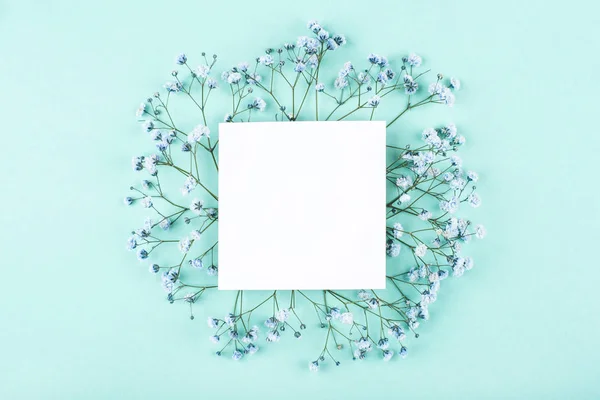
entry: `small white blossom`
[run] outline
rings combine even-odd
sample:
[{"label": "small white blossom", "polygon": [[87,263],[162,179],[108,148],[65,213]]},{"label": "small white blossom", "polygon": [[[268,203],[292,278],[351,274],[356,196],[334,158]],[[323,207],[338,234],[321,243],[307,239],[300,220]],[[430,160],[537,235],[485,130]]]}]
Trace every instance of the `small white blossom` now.
[{"label": "small white blossom", "polygon": [[427,251],[427,247],[425,244],[421,243],[414,249],[414,254],[418,257],[424,257]]}]

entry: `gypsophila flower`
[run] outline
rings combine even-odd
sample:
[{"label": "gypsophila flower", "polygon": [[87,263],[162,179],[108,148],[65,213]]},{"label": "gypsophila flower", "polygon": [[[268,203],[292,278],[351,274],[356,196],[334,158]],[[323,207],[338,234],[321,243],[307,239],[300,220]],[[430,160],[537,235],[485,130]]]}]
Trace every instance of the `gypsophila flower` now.
[{"label": "gypsophila flower", "polygon": [[272,65],[274,62],[274,60],[272,56],[270,55],[264,55],[260,57],[259,58],[259,63],[263,65],[268,66]]},{"label": "gypsophila flower", "polygon": [[142,102],[136,111],[136,116],[138,119],[142,117],[144,115],[146,107],[146,104]]},{"label": "gypsophila flower", "polygon": [[393,357],[394,353],[393,351],[389,350],[384,350],[383,353],[383,359],[384,361],[388,361]]},{"label": "gypsophila flower", "polygon": [[195,178],[191,175],[189,175],[186,179],[183,187],[181,190],[182,195],[184,195],[184,196],[188,194],[196,188],[197,184],[197,182]]},{"label": "gypsophila flower", "polygon": [[339,318],[340,322],[344,324],[350,325],[353,324],[354,318],[353,314],[349,312],[345,312],[347,313],[342,313]]},{"label": "gypsophila flower", "polygon": [[427,251],[427,247],[426,245],[421,243],[422,244],[417,245],[414,250],[414,254],[418,257],[424,257]]},{"label": "gypsophila flower", "polygon": [[341,90],[347,87],[348,85],[348,80],[344,77],[339,77],[335,80],[334,85],[334,87],[339,90]]},{"label": "gypsophila flower", "polygon": [[153,206],[153,204],[152,197],[148,196],[145,196],[141,201],[141,203],[144,208],[149,208]]},{"label": "gypsophila flower", "polygon": [[195,71],[196,75],[202,78],[207,78],[210,72],[210,67],[207,65],[199,65],[196,69]]},{"label": "gypsophila flower", "polygon": [[401,247],[399,243],[396,243],[388,241],[386,248],[386,252],[388,256],[393,257],[397,257],[400,253]]},{"label": "gypsophila flower", "polygon": [[285,322],[289,317],[290,314],[288,310],[286,309],[282,309],[278,311],[277,311],[275,315],[276,319],[281,322]]},{"label": "gypsophila flower", "polygon": [[206,83],[209,89],[216,89],[218,86],[218,84],[216,80],[211,78],[208,78],[206,81]]},{"label": "gypsophila flower", "polygon": [[357,294],[359,299],[365,301],[363,300],[367,300],[371,298],[371,294],[368,292],[364,290],[359,290],[358,294]]},{"label": "gypsophila flower", "polygon": [[473,171],[468,171],[467,174],[467,179],[473,182],[477,182],[479,178],[477,173]]},{"label": "gypsophila flower", "polygon": [[171,222],[169,218],[165,218],[159,222],[159,227],[165,231],[168,230],[171,226]]},{"label": "gypsophila flower", "polygon": [[235,350],[232,355],[232,359],[238,361],[236,360],[240,360],[243,356],[243,353],[238,350]]},{"label": "gypsophila flower", "polygon": [[208,317],[207,322],[208,327],[211,328],[216,328],[219,326],[219,322],[218,319],[212,317]]},{"label": "gypsophila flower", "polygon": [[450,213],[455,213],[458,209],[460,203],[458,199],[455,197],[453,197],[448,200],[444,200],[440,202],[440,209],[443,211]]},{"label": "gypsophila flower", "polygon": [[407,60],[409,65],[414,67],[418,67],[421,65],[422,61],[421,57],[414,53],[412,53],[408,56],[408,60]]},{"label": "gypsophila flower", "polygon": [[139,249],[137,253],[137,257],[140,261],[144,260],[148,258],[148,252],[144,249]]},{"label": "gypsophila flower", "polygon": [[393,234],[394,238],[398,239],[402,237],[404,229],[401,223],[397,222],[395,222],[393,228]]},{"label": "gypsophila flower", "polygon": [[218,271],[218,268],[216,266],[212,265],[213,266],[208,267],[206,271],[208,276],[213,276],[217,275]]},{"label": "gypsophila flower", "polygon": [[187,237],[184,237],[179,241],[178,246],[180,252],[185,253],[189,252],[190,249],[192,244],[191,240]]},{"label": "gypsophila flower", "polygon": [[190,210],[196,214],[199,215],[202,213],[204,204],[203,200],[196,198],[195,197],[190,206]]},{"label": "gypsophila flower", "polygon": [[271,331],[270,330],[267,334],[266,340],[269,342],[277,342],[280,340],[280,336],[279,331],[275,330]]},{"label": "gypsophila flower", "polygon": [[372,97],[368,100],[368,105],[372,107],[376,107],[380,104],[381,98],[380,96],[376,95]]},{"label": "gypsophila flower", "polygon": [[193,144],[199,142],[202,137],[210,137],[210,129],[204,125],[200,124],[201,125],[197,125],[187,136],[187,139],[188,143]]},{"label": "gypsophila flower", "polygon": [[408,189],[409,187],[413,185],[413,181],[411,177],[407,176],[402,176],[396,179],[396,185],[404,190]]},{"label": "gypsophila flower", "polygon": [[319,369],[319,365],[317,361],[313,361],[309,363],[309,370],[313,372],[317,372]]},{"label": "gypsophila flower", "polygon": [[459,90],[461,85],[460,80],[459,80],[455,78],[450,78],[450,87],[455,90]]},{"label": "gypsophila flower", "polygon": [[266,102],[262,99],[257,97],[257,98],[254,99],[252,103],[248,104],[248,108],[253,109],[259,110],[260,111],[264,111],[266,106]]},{"label": "gypsophila flower", "polygon": [[178,82],[169,81],[164,84],[165,89],[169,92],[179,92],[181,89],[182,88],[180,83]]},{"label": "gypsophila flower", "polygon": [[127,238],[127,243],[126,248],[129,252],[130,251],[134,250],[137,246],[137,242],[134,236]]},{"label": "gypsophila flower", "polygon": [[486,235],[486,231],[483,225],[477,225],[475,228],[476,237],[480,239],[483,239]]},{"label": "gypsophila flower", "polygon": [[183,53],[182,53],[178,55],[176,59],[176,64],[181,65],[185,64],[187,62],[187,58],[185,54]]},{"label": "gypsophila flower", "polygon": [[417,82],[409,75],[405,75],[403,78],[403,85],[405,89],[405,93],[411,95],[416,93],[418,89],[419,86]]},{"label": "gypsophila flower", "polygon": [[399,197],[398,202],[400,204],[408,203],[411,199],[410,195],[409,195],[405,193]]},{"label": "gypsophila flower", "polygon": [[247,353],[253,355],[251,354],[255,354],[258,351],[259,347],[252,343],[251,343],[247,345],[246,350]]},{"label": "gypsophila flower", "polygon": [[468,196],[467,201],[469,204],[470,205],[475,208],[479,207],[481,204],[481,200],[478,194],[474,193],[473,193]]},{"label": "gypsophila flower", "polygon": [[224,80],[225,80],[230,84],[237,84],[241,81],[242,77],[241,73],[233,72],[228,74],[227,75]]}]

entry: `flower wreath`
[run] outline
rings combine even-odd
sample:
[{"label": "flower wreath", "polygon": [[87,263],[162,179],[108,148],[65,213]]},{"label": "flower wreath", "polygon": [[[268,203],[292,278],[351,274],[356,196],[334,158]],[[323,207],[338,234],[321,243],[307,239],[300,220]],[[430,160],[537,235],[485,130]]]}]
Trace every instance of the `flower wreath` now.
[{"label": "flower wreath", "polygon": [[[383,56],[371,53],[360,67],[350,62],[345,63],[334,79],[323,77],[327,56],[347,44],[344,35],[328,33],[316,20],[308,23],[309,36],[300,36],[295,43],[286,43],[276,49],[269,49],[251,63],[244,62],[222,73],[220,83],[214,76],[217,55],[210,58],[202,52],[202,63],[193,69],[184,53],[175,61],[184,71],[173,71],[171,81],[140,105],[137,114],[143,130],[155,144],[156,150],[150,154],[132,158],[133,170],[146,172],[141,184],[130,187],[134,194],[125,198],[125,204],[138,203],[156,216],[145,220],[142,227],[133,231],[126,248],[136,252],[139,261],[149,262],[149,270],[159,276],[169,302],[187,302],[193,320],[193,308],[204,296],[218,297],[227,293],[216,291],[218,242],[214,233],[218,220],[218,196],[210,181],[218,172],[218,140],[211,133],[207,103],[215,97],[214,92],[224,92],[230,96],[229,111],[223,120],[233,123],[267,118],[279,121],[316,120],[372,119],[385,106],[394,113],[386,128],[392,128],[403,115],[416,108],[431,104],[453,105],[461,81],[438,74],[427,85],[428,70],[422,69],[422,58],[413,53],[393,65]],[[257,351],[259,336],[265,335],[266,342],[278,342],[288,331],[297,339],[307,327],[320,327],[324,332],[324,344],[308,362],[310,370],[317,370],[328,359],[338,366],[343,355],[335,350],[350,349],[351,359],[362,359],[374,353],[387,362],[396,354],[403,359],[407,354],[406,337],[411,332],[416,338],[420,320],[428,320],[430,305],[436,301],[441,282],[450,276],[460,277],[474,266],[472,258],[461,255],[462,244],[485,235],[485,228],[456,215],[462,203],[478,208],[481,201],[474,184],[479,178],[475,172],[464,170],[456,151],[466,142],[452,123],[442,127],[424,129],[420,145],[388,146],[387,180],[388,184],[386,253],[389,257],[386,290],[334,291],[275,291],[254,293],[254,302],[242,291],[237,292],[228,313],[220,318],[208,317],[208,325],[215,330],[209,339],[218,346],[217,356],[227,353],[236,361]],[[199,117],[200,123],[175,122],[175,112],[186,100],[194,109],[185,116]],[[309,323],[300,306],[307,305],[316,318]],[[182,195],[168,185],[175,183],[179,186]]]}]

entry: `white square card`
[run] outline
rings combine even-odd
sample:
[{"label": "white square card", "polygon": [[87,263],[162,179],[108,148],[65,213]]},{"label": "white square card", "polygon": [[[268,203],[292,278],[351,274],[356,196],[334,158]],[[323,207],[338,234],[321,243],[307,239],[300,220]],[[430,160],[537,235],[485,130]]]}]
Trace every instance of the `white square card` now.
[{"label": "white square card", "polygon": [[291,122],[225,123],[219,125],[219,218],[218,287],[222,290],[355,289],[367,288],[380,289],[385,288],[386,164],[386,130],[384,121],[361,122]]}]

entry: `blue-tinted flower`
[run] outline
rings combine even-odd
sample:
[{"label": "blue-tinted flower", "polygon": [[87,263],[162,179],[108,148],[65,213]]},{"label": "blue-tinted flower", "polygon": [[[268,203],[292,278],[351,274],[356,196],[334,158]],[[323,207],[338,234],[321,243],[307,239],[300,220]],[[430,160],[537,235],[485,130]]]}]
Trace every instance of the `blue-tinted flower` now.
[{"label": "blue-tinted flower", "polygon": [[184,183],[184,185],[181,189],[181,192],[184,196],[188,194],[195,189],[197,185],[197,181],[193,176],[189,175],[186,179]]},{"label": "blue-tinted flower", "polygon": [[131,205],[133,202],[134,201],[133,198],[129,197],[124,197],[123,201],[125,205]]},{"label": "blue-tinted flower", "polygon": [[232,355],[232,359],[236,361],[241,359],[243,357],[243,353],[238,350],[235,350]]},{"label": "blue-tinted flower", "polygon": [[269,342],[277,342],[280,340],[280,336],[279,331],[275,330],[273,330],[268,332],[266,339]]},{"label": "blue-tinted flower", "polygon": [[383,359],[384,361],[388,361],[393,357],[394,353],[393,351],[389,350],[384,350],[383,353]]},{"label": "blue-tinted flower", "polygon": [[251,355],[255,353],[259,350],[259,347],[252,343],[251,343],[247,345],[246,349],[246,353],[250,354]]},{"label": "blue-tinted flower", "polygon": [[475,233],[477,238],[482,239],[486,236],[486,231],[484,226],[482,225],[477,225],[475,228]]},{"label": "blue-tinted flower", "polygon": [[148,208],[152,207],[153,203],[152,201],[152,197],[150,196],[145,196],[141,201],[141,203],[144,208]]},{"label": "blue-tinted flower", "polygon": [[208,327],[211,328],[217,328],[219,324],[219,323],[218,319],[212,317],[208,317],[207,322]]},{"label": "blue-tinted flower", "polygon": [[405,93],[411,95],[417,92],[418,88],[418,83],[409,75],[405,75],[403,78],[403,84],[405,89]]},{"label": "blue-tinted flower", "polygon": [[440,201],[440,209],[443,211],[450,213],[454,213],[458,210],[460,203],[460,201],[455,197],[453,197],[448,200],[446,200]]},{"label": "blue-tinted flower", "polygon": [[404,230],[404,229],[401,223],[397,222],[393,224],[393,234],[394,238],[398,239],[403,236]]},{"label": "blue-tinted flower", "polygon": [[148,258],[148,252],[144,249],[139,249],[137,252],[137,257],[140,261],[144,260]]},{"label": "blue-tinted flower", "polygon": [[182,88],[181,84],[179,82],[167,81],[164,86],[167,91],[170,92],[179,92]]},{"label": "blue-tinted flower", "polygon": [[242,77],[243,76],[239,73],[237,72],[233,72],[226,75],[225,79],[229,84],[237,84],[241,81]]},{"label": "blue-tinted flower", "polygon": [[412,186],[413,185],[413,181],[411,177],[402,175],[396,179],[396,186],[404,190],[405,190]]},{"label": "blue-tinted flower", "polygon": [[338,77],[335,81],[334,84],[335,88],[341,90],[347,87],[348,85],[348,80],[345,78]]},{"label": "blue-tinted flower", "polygon": [[473,193],[468,196],[467,201],[472,207],[476,208],[480,206],[481,204],[481,199],[477,193]]},{"label": "blue-tinted flower", "polygon": [[186,63],[187,62],[187,58],[185,54],[183,52],[176,57],[176,62],[178,65],[182,65]]},{"label": "blue-tinted flower", "polygon": [[317,372],[319,369],[319,365],[317,361],[313,361],[309,363],[309,370],[313,372]]},{"label": "blue-tinted flower", "polygon": [[451,79],[450,77],[450,88],[451,88],[455,90],[459,90],[461,86],[460,80],[457,79],[452,77]]},{"label": "blue-tinted flower", "polygon": [[203,200],[196,198],[194,198],[190,206],[190,210],[194,213],[198,215],[200,215],[202,212],[204,203]]},{"label": "blue-tinted flower", "polygon": [[380,104],[381,98],[380,96],[376,95],[375,95],[368,100],[368,105],[375,108]]},{"label": "blue-tinted flower", "polygon": [[[321,28],[317,33],[317,38],[322,42],[326,41],[330,36],[329,32]],[[337,43],[336,44],[337,46]]]},{"label": "blue-tinted flower", "polygon": [[169,218],[165,218],[161,220],[159,224],[159,227],[165,231],[169,230],[169,229],[171,226],[171,222]]},{"label": "blue-tinted flower", "polygon": [[326,46],[328,50],[335,51],[339,46],[335,40],[331,38],[329,38],[328,40],[327,38]]},{"label": "blue-tinted flower", "polygon": [[477,173],[473,171],[468,171],[467,174],[467,179],[473,182],[477,182],[479,178]]},{"label": "blue-tinted flower", "polygon": [[136,111],[136,116],[137,118],[141,118],[144,114],[145,112],[146,104],[142,102]]},{"label": "blue-tinted flower", "polygon": [[181,252],[185,254],[186,253],[190,250],[192,243],[189,237],[183,237],[178,243],[178,247]]},{"label": "blue-tinted flower", "polygon": [[137,242],[135,237],[132,236],[127,239],[126,249],[129,251],[130,251],[134,250],[137,246]]},{"label": "blue-tinted flower", "polygon": [[195,71],[196,75],[202,78],[207,78],[210,72],[210,67],[207,65],[199,65],[196,69]]},{"label": "blue-tinted flower", "polygon": [[219,86],[216,80],[211,78],[208,79],[207,79],[206,83],[209,89],[215,89]]},{"label": "blue-tinted flower", "polygon": [[213,276],[217,275],[218,271],[218,268],[216,266],[212,265],[213,266],[208,267],[206,271],[208,276]]},{"label": "blue-tinted flower", "polygon": [[294,71],[298,73],[299,73],[303,72],[306,68],[306,65],[302,62],[298,61],[294,67]]},{"label": "blue-tinted flower", "polygon": [[266,107],[266,102],[261,98],[257,97],[252,101],[253,102],[248,104],[248,108],[253,109],[259,110],[260,111],[264,111]]},{"label": "blue-tinted flower", "polygon": [[400,352],[399,350],[399,354],[401,358],[405,358],[407,354],[407,350],[406,347],[402,346]]},{"label": "blue-tinted flower", "polygon": [[388,256],[393,257],[397,257],[400,253],[401,247],[399,243],[396,243],[392,241],[388,241],[386,247],[386,252]]},{"label": "blue-tinted flower", "polygon": [[408,63],[409,65],[414,67],[418,67],[421,65],[422,61],[421,57],[414,53],[411,53],[408,57]]},{"label": "blue-tinted flower", "polygon": [[201,139],[203,137],[210,137],[210,129],[206,126],[202,124],[198,124],[187,136],[187,139],[188,143],[193,144],[198,143]]},{"label": "blue-tinted flower", "polygon": [[269,66],[273,65],[274,61],[273,57],[272,56],[267,54],[267,55],[260,56],[258,60],[260,64],[267,66]]}]

